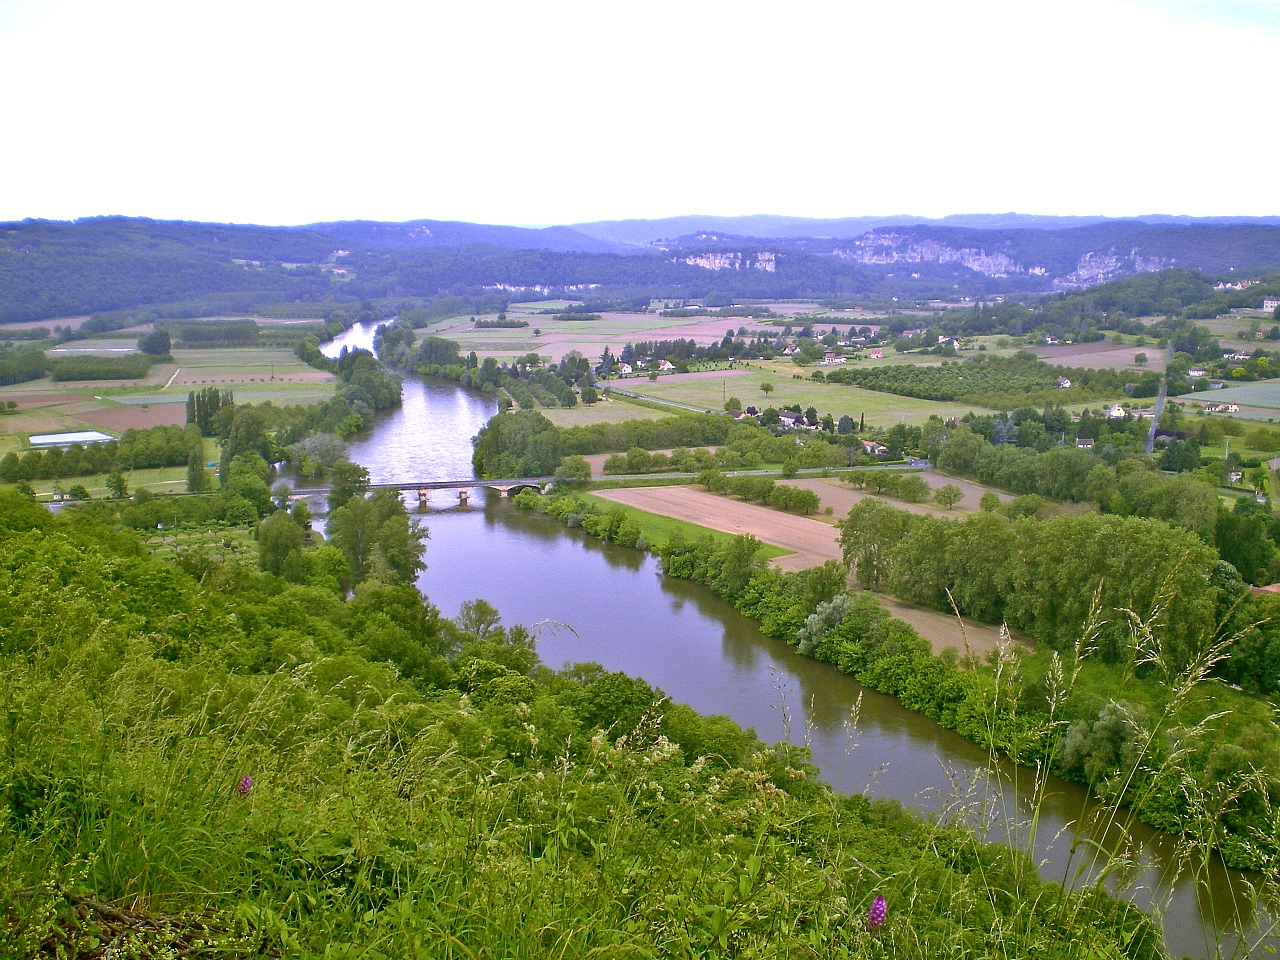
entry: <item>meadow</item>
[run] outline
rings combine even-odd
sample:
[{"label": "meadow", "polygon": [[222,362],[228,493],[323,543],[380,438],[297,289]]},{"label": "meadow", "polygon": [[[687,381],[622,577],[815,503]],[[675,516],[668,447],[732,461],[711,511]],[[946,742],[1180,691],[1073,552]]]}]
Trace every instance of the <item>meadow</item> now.
[{"label": "meadow", "polygon": [[[808,379],[809,367],[799,380],[762,369],[753,361],[734,371],[726,371],[724,375],[691,379],[687,377],[661,377],[655,382],[641,377],[615,381],[616,386],[632,391],[643,397],[676,402],[711,411],[722,410],[726,397],[737,396],[744,405],[783,407],[798,403],[803,409],[814,406],[820,415],[830,414],[837,418],[845,414],[858,421],[864,414],[868,424],[887,427],[899,422],[922,423],[934,414],[945,418],[962,416],[968,412],[990,412],[971,405],[920,400],[839,384],[828,384]],[[774,390],[767,395],[760,388],[764,382],[773,383]]]}]

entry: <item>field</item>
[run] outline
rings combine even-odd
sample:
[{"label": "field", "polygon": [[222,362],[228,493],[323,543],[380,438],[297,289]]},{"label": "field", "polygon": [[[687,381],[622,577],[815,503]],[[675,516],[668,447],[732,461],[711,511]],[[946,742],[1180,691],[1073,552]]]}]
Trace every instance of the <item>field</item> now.
[{"label": "field", "polygon": [[686,486],[622,488],[600,491],[595,495],[601,498],[733,535],[752,534],[764,541],[792,552],[778,559],[773,564],[783,570],[799,570],[842,558],[835,527],[828,523],[751,504]]},{"label": "field", "polygon": [[[980,498],[987,489],[977,484],[949,477],[932,470],[927,470],[920,473],[934,491],[947,483],[957,485],[964,493],[964,498],[950,511],[930,502],[908,503],[888,498],[883,498],[895,508],[922,515],[944,517],[955,517],[966,513],[978,511]],[[838,479],[792,479],[784,482],[788,485],[810,490],[818,495],[822,508],[831,507],[835,517],[842,518],[861,500],[874,495],[854,488]],[[996,493],[1004,502],[1012,499],[1011,495]]]},{"label": "field", "polygon": [[[727,331],[745,327],[749,330],[763,329],[775,334],[779,329],[766,322],[732,317],[665,318],[651,313],[603,313],[600,320],[559,320],[553,315],[543,315],[534,311],[548,308],[541,304],[511,305],[507,319],[528,321],[529,327],[476,330],[469,318],[460,318],[430,325],[425,332],[457,341],[463,353],[474,350],[480,355],[508,359],[533,352],[555,361],[574,349],[595,361],[608,346],[616,356],[629,341],[665,339],[691,339],[704,346],[719,342]],[[494,319],[496,315],[487,315],[476,319]]]},{"label": "field", "polygon": [[[1069,367],[1103,369],[1101,368],[1163,371],[1168,361],[1168,351],[1159,349],[1153,342],[1143,346],[1097,342],[1098,343],[1049,346],[1040,346],[1028,348],[1039,357],[1050,364]],[[1149,361],[1144,365],[1134,364],[1134,357],[1138,354],[1145,354]]]},{"label": "field", "polygon": [[[54,383],[48,378],[0,388],[0,401],[17,400],[20,412],[0,417],[0,454],[21,448],[27,434],[94,429],[120,434],[126,429],[185,423],[185,402],[188,392],[208,385],[234,391],[237,401],[257,403],[270,400],[278,405],[307,404],[326,399],[333,394],[336,377],[304,365],[287,347],[247,347],[173,351],[175,363],[155,365],[145,381],[114,381],[95,383]],[[75,342],[76,352],[115,352],[120,344],[110,339]]]},{"label": "field", "polygon": [[615,423],[640,419],[656,419],[677,414],[678,410],[665,411],[619,399],[603,400],[591,405],[579,404],[572,408],[555,407],[549,408],[540,408],[537,410],[558,427],[567,427],[590,425],[600,423]]},{"label": "field", "polygon": [[[968,411],[987,412],[971,405],[914,399],[841,384],[828,384],[808,379],[795,380],[759,369],[753,361],[743,369],[725,372],[719,375],[672,375],[653,381],[644,378],[628,379],[615,383],[619,388],[630,390],[644,397],[681,403],[707,410],[721,411],[726,397],[737,396],[745,405],[782,407],[797,403],[803,408],[814,406],[820,415],[831,413],[837,419],[845,413],[857,421],[864,413],[868,423],[886,427],[898,422],[921,423],[933,414],[946,418],[963,416]],[[767,396],[761,391],[760,386],[766,380],[776,388]]]},{"label": "field", "polygon": [[[629,511],[638,521],[646,539],[652,545],[661,544],[678,532],[687,539],[692,540],[708,534],[717,540],[727,541],[731,539],[731,535],[705,526],[628,506]],[[791,552],[784,548],[765,543],[758,555],[769,561],[787,555]],[[584,499],[594,502],[603,510],[617,505],[613,498],[598,494],[583,494]]]},{"label": "field", "polygon": [[1216,403],[1240,404],[1240,412],[1230,414],[1235,419],[1272,420],[1280,417],[1280,380],[1268,380],[1241,384],[1237,386],[1227,386],[1220,390],[1202,391],[1177,397],[1179,401],[1201,404]]}]

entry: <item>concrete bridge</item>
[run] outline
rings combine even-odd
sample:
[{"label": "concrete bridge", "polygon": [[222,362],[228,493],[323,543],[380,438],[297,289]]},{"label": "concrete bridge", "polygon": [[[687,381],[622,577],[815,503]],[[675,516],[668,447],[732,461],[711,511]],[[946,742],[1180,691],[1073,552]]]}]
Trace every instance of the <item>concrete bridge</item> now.
[{"label": "concrete bridge", "polygon": [[474,479],[392,482],[370,484],[369,490],[396,490],[407,493],[416,493],[419,504],[427,503],[432,492],[449,492],[456,493],[459,503],[466,505],[473,489],[484,488],[497,490],[504,499],[524,489],[532,489],[540,493],[553,481],[553,477],[513,478],[488,480]]}]

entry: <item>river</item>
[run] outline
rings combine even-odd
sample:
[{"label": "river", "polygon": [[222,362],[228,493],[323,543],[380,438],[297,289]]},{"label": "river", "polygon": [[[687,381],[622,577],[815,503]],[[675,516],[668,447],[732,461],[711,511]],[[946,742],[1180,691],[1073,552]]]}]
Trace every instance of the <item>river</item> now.
[{"label": "river", "polygon": [[[1031,773],[1006,763],[991,764],[982,750],[889,697],[866,689],[835,668],[800,656],[783,642],[764,636],[753,623],[701,585],[663,576],[651,554],[591,539],[545,516],[519,510],[494,494],[461,508],[453,495],[436,493],[421,518],[429,530],[426,568],[417,585],[446,616],[455,616],[463,602],[482,597],[499,610],[507,624],[521,623],[535,629],[539,655],[550,666],[586,660],[645,679],[672,699],[707,714],[725,714],[769,742],[785,739],[808,746],[823,779],[840,790],[893,798],[926,814],[968,809],[968,820],[992,839],[1007,839],[1012,824],[1016,842],[1024,847]],[[471,437],[496,409],[495,401],[448,383],[405,378],[403,407],[379,415],[373,427],[350,442],[350,456],[369,470],[373,482],[470,477]],[[1173,956],[1213,957],[1215,935],[1227,955],[1234,947],[1233,922],[1235,897],[1244,900],[1245,877],[1214,862],[1204,886],[1182,875],[1168,888],[1174,857],[1171,839],[1139,824],[1130,829],[1136,853],[1145,867],[1126,895],[1144,907],[1167,902],[1162,925]],[[1069,863],[1075,822],[1084,822],[1094,807],[1082,787],[1052,778],[1034,849],[1044,877],[1069,882],[1084,854]],[[344,344],[369,346],[373,327],[361,324],[324,348],[332,356]],[[856,725],[850,711],[861,701]]]}]

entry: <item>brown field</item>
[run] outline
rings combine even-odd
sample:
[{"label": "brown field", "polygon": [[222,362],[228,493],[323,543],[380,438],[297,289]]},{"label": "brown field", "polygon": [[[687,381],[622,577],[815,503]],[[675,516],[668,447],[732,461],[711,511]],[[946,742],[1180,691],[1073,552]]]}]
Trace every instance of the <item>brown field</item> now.
[{"label": "brown field", "polygon": [[159,403],[147,405],[115,405],[102,409],[83,412],[78,415],[78,419],[95,425],[109,432],[120,433],[132,428],[143,429],[161,425],[172,425],[183,426],[186,421],[186,408],[184,403]]},{"label": "brown field", "polygon": [[84,322],[88,320],[90,316],[78,316],[80,317],[61,318],[44,320],[7,323],[0,327],[0,334],[5,329],[32,329],[40,327],[46,327],[51,330],[56,326],[61,326],[68,329],[78,329]]},{"label": "brown field", "polygon": [[[996,649],[1000,638],[1000,627],[978,622],[966,617],[959,621],[954,614],[904,604],[884,594],[876,594],[877,598],[883,607],[893,616],[909,624],[923,637],[929,640],[934,654],[940,654],[946,647],[954,647],[962,656],[967,652],[983,657]],[[1034,644],[1020,632],[1010,631],[1011,638],[1030,650]]]},{"label": "brown field", "polygon": [[[1104,368],[1163,371],[1168,361],[1167,351],[1159,349],[1154,343],[1140,347],[1129,344],[1122,345],[1105,342],[1098,343],[1035,347],[1030,350],[1048,363],[1071,367],[1100,369]],[[1132,362],[1137,353],[1145,353],[1149,359],[1145,367],[1140,367]]]},{"label": "brown field", "polygon": [[[949,482],[961,488],[965,495],[955,509],[947,510],[933,503],[909,503],[889,498],[878,498],[876,494],[859,490],[837,479],[795,479],[784,481],[787,485],[810,490],[817,494],[823,508],[832,507],[834,516],[840,518],[845,517],[855,504],[868,497],[881,499],[895,508],[920,515],[940,517],[955,517],[978,511],[980,498],[987,489],[979,485],[954,479],[931,470],[922,471],[922,475],[931,488],[935,489]],[[1004,502],[1013,498],[1009,495],[996,493]]]},{"label": "brown field", "polygon": [[596,491],[597,496],[653,513],[692,523],[730,534],[753,534],[764,542],[793,551],[790,555],[773,559],[772,564],[783,570],[799,570],[819,565],[829,560],[842,560],[842,555],[837,540],[837,530],[831,524],[712,494],[686,486],[628,488]]}]

